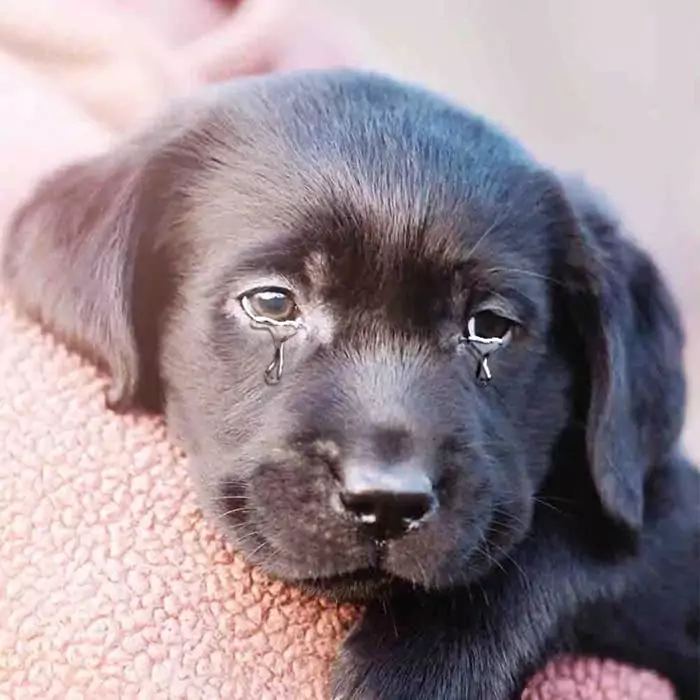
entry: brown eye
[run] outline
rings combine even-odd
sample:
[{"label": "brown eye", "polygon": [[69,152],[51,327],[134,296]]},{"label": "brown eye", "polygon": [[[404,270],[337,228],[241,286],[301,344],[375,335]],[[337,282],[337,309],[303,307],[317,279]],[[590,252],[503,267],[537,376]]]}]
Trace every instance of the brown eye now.
[{"label": "brown eye", "polygon": [[252,291],[240,297],[241,305],[248,316],[255,320],[268,321],[279,323],[290,322],[296,320],[299,314],[299,310],[291,294],[284,290],[271,288]]},{"label": "brown eye", "polygon": [[514,324],[511,320],[487,310],[475,314],[468,320],[468,328],[469,336],[475,336],[482,339],[499,339],[505,342],[509,340],[512,328]]}]

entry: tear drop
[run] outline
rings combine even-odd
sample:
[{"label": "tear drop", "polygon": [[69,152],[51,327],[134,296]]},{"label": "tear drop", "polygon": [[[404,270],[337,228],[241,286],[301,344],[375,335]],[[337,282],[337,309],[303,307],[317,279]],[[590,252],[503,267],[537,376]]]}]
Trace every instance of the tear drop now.
[{"label": "tear drop", "polygon": [[284,366],[284,358],[283,345],[284,339],[275,336],[275,335],[271,330],[271,335],[274,345],[274,353],[272,362],[268,366],[265,371],[265,380],[268,385],[275,385],[279,383],[281,379]]}]

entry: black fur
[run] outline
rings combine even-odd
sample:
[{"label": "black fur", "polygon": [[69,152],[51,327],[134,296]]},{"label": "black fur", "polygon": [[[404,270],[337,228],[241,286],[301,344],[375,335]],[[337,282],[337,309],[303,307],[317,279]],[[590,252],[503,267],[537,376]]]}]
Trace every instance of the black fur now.
[{"label": "black fur", "polygon": [[[141,406],[162,408],[187,449],[202,501],[249,556],[272,575],[339,599],[364,599],[368,610],[343,647],[334,675],[333,697],[392,700],[505,700],[516,696],[528,676],[558,651],[604,655],[657,670],[671,680],[682,700],[699,698],[699,476],[678,449],[684,409],[683,338],[678,313],[652,261],[621,233],[618,223],[579,183],[564,182],[486,122],[420,89],[371,74],[332,72],[247,80],[205,94],[114,153],[75,166],[49,179],[16,216],[2,268],[19,304],[114,374],[110,403],[121,410]],[[439,508],[404,536],[384,541],[338,506],[339,491],[352,468],[428,484]],[[286,362],[281,384],[269,387],[262,378],[274,350],[268,333],[250,328],[237,299],[246,290],[272,284],[294,292],[306,326],[285,344]],[[461,340],[469,317],[484,307],[517,321],[512,342],[489,358],[494,379],[484,386],[476,379],[477,359]]]}]

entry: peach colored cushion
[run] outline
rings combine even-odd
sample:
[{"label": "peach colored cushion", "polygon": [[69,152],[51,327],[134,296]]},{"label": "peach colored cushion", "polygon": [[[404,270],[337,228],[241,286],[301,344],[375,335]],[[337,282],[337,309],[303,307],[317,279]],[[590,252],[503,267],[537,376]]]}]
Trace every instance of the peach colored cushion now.
[{"label": "peach colored cushion", "polygon": [[244,564],[203,520],[188,481],[183,457],[168,441],[162,423],[147,417],[120,417],[104,409],[103,383],[93,370],[4,306],[0,307],[0,639],[0,697],[63,698],[209,698],[213,699],[321,698],[327,669],[341,634],[353,617],[350,608],[337,608],[270,581]]}]

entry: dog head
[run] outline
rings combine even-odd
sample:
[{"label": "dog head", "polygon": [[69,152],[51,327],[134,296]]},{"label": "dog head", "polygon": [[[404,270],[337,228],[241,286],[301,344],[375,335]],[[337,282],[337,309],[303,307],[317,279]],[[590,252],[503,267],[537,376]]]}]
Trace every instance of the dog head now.
[{"label": "dog head", "polygon": [[645,477],[677,442],[683,414],[682,336],[675,308],[651,260],[619,234],[617,225],[580,186],[566,186],[513,142],[479,118],[419,89],[366,73],[332,72],[249,79],[202,95],[114,152],[67,168],[44,182],[14,218],[3,260],[4,280],[22,308],[110,371],[112,382],[108,398],[111,407],[162,409],[187,450],[203,504],[232,540],[273,575],[342,596],[363,595],[394,579],[435,589],[466,583],[498,563],[528,532],[538,498],[552,475],[589,480],[602,519],[633,534],[642,526]]}]

